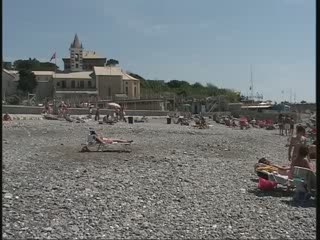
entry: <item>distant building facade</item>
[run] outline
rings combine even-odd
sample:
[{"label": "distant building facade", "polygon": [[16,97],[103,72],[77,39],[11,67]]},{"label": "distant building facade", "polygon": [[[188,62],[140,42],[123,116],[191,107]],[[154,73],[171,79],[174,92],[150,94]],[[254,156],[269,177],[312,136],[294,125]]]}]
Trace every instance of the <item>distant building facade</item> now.
[{"label": "distant building facade", "polygon": [[[107,58],[101,57],[95,52],[84,50],[82,44],[76,34],[69,50],[70,54],[70,58],[63,58],[65,70],[61,73],[56,73],[52,71],[33,71],[36,77],[38,84],[34,92],[36,95],[38,100],[46,98],[52,98],[57,97],[65,100],[84,99],[107,100],[114,99],[118,95],[125,96],[125,99],[140,99],[140,80],[134,78],[117,66],[106,66],[106,62]],[[4,83],[2,89],[8,94],[15,94],[17,90],[16,88],[19,77],[17,71],[3,69],[3,79],[4,77],[9,80]]]}]

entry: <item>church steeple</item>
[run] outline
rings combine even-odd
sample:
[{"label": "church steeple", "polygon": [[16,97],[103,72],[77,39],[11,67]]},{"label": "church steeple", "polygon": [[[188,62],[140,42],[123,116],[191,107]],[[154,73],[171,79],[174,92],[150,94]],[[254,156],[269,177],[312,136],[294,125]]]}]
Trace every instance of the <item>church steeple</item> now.
[{"label": "church steeple", "polygon": [[74,40],[71,46],[73,48],[81,48],[79,39],[77,34],[75,34]]},{"label": "church steeple", "polygon": [[70,47],[70,70],[73,71],[82,71],[83,69],[83,51],[82,42],[81,45],[77,34],[76,33],[73,41]]}]

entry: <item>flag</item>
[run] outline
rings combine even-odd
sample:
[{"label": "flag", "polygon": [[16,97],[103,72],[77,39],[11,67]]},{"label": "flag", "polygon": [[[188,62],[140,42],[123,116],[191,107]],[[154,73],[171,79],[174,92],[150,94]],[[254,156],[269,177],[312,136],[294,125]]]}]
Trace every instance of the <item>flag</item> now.
[{"label": "flag", "polygon": [[50,62],[54,59],[56,59],[56,53],[54,53],[51,58],[50,61]]}]

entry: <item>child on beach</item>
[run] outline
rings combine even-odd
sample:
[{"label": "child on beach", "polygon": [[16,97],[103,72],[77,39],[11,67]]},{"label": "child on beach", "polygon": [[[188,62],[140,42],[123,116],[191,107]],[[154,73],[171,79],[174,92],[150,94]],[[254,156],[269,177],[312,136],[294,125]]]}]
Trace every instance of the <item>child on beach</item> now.
[{"label": "child on beach", "polygon": [[309,155],[309,150],[307,146],[302,145],[301,147],[300,145],[296,158],[292,160],[290,168],[288,175],[288,176],[291,180],[293,176],[293,171],[294,167],[299,167],[306,168],[312,170],[313,168],[308,159],[307,160],[308,153]]}]

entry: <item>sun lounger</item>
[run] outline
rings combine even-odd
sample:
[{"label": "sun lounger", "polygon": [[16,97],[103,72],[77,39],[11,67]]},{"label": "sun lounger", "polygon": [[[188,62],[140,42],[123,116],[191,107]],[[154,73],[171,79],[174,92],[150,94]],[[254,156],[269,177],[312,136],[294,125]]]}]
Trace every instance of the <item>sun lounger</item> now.
[{"label": "sun lounger", "polygon": [[[117,151],[123,151],[120,149],[108,149],[108,147],[112,145],[125,146],[130,146],[133,141],[123,143],[119,142],[113,141],[108,142],[108,141],[101,140],[101,138],[97,137],[93,130],[90,130],[90,134],[88,136],[87,141],[84,145],[81,150],[83,152],[87,152],[94,151],[98,152]],[[128,150],[126,151],[130,151],[132,150]]]},{"label": "sun lounger", "polygon": [[296,192],[315,192],[316,190],[316,175],[312,170],[304,168],[298,167],[294,167],[293,178],[294,179],[289,179],[287,175],[283,175],[276,172],[269,172],[264,170],[256,171],[257,175],[262,178],[270,181],[275,182],[280,185],[290,187],[296,188]]}]

